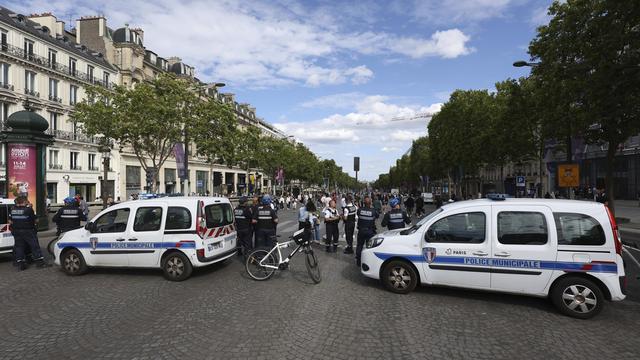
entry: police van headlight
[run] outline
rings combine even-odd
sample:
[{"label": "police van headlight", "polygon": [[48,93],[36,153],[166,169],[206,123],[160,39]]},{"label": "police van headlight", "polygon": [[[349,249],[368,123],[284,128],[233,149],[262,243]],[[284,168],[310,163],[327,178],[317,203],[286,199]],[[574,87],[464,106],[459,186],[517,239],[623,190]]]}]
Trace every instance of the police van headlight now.
[{"label": "police van headlight", "polygon": [[383,242],[384,238],[385,237],[379,236],[373,236],[373,237],[368,240],[367,239],[366,247],[369,248],[373,248],[378,246]]}]

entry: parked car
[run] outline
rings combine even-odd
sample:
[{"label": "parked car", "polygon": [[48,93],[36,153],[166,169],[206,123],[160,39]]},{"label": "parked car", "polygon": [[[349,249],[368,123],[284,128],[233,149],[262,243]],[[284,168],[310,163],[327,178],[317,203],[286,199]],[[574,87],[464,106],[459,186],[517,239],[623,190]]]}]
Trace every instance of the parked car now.
[{"label": "parked car", "polygon": [[434,202],[434,197],[433,193],[428,192],[426,193],[422,193],[422,197],[424,201],[425,204],[433,204]]},{"label": "parked car", "polygon": [[493,291],[549,298],[562,313],[579,318],[589,318],[600,312],[606,300],[619,301],[625,299],[626,281],[621,244],[615,219],[606,206],[600,203],[569,200],[523,199],[508,199],[503,196],[492,196],[492,199],[482,199],[446,204],[410,228],[386,232],[371,238],[362,253],[361,271],[364,276],[378,279],[392,292],[407,293],[413,290],[417,284],[446,286]]},{"label": "parked car", "polygon": [[140,201],[127,201],[105,209],[87,223],[84,228],[65,233],[55,246],[55,262],[69,275],[82,275],[91,267],[126,267],[161,268],[167,280],[178,281],[186,280],[191,274],[194,268],[205,266],[228,259],[236,253],[236,231],[234,225],[233,209],[228,199],[212,197],[167,197]]}]

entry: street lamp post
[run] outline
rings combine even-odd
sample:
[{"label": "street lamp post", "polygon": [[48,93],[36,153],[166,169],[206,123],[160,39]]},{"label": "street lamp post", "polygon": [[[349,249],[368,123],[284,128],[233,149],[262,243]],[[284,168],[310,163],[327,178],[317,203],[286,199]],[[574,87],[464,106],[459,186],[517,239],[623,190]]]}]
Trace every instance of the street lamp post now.
[{"label": "street lamp post", "polygon": [[101,193],[102,197],[103,209],[106,209],[108,205],[107,203],[108,199],[107,186],[108,188],[108,173],[110,166],[111,147],[108,140],[105,138],[103,142],[99,147],[99,151],[100,151],[102,155],[103,165],[103,177],[101,187]]}]

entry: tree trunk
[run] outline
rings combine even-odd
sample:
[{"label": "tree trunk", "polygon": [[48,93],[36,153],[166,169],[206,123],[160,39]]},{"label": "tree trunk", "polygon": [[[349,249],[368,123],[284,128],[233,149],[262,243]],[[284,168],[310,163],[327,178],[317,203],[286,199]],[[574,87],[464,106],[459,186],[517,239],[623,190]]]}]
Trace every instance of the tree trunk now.
[{"label": "tree trunk", "polygon": [[609,142],[607,153],[607,159],[605,181],[605,189],[609,208],[615,216],[614,195],[614,183],[615,155],[618,145],[618,144],[613,142]]}]

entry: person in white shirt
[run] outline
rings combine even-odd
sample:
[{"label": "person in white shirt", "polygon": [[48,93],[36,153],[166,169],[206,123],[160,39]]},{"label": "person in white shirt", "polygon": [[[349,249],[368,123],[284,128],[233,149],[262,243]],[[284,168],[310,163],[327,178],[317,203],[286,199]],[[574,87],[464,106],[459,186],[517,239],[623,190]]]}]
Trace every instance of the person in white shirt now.
[{"label": "person in white shirt", "polygon": [[326,228],[326,252],[337,252],[338,243],[339,237],[339,230],[338,225],[341,218],[336,208],[336,204],[334,200],[331,200],[328,207],[323,210],[323,214]]}]

